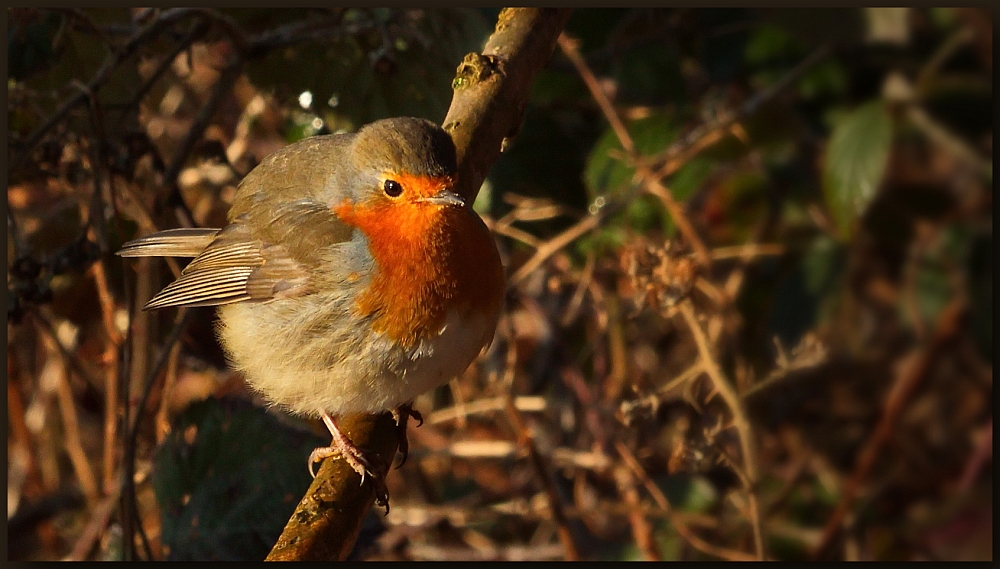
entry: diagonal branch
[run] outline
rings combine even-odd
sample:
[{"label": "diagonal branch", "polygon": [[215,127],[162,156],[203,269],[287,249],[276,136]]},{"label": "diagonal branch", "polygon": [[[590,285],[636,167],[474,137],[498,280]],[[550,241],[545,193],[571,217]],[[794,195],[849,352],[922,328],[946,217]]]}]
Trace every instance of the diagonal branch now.
[{"label": "diagonal branch", "polygon": [[519,130],[533,79],[549,61],[557,39],[570,15],[570,9],[506,8],[499,13],[497,24],[482,53],[468,54],[459,66],[453,83],[454,97],[442,125],[455,141],[459,166],[460,194],[472,202],[490,168]]},{"label": "diagonal branch", "polygon": [[854,503],[856,497],[879,457],[883,447],[891,439],[896,424],[910,398],[930,373],[936,360],[960,331],[962,319],[966,312],[966,300],[959,296],[938,314],[934,336],[918,352],[911,364],[903,368],[896,377],[884,403],[881,419],[859,453],[851,476],[846,483],[837,506],[825,525],[819,543],[812,552],[813,559],[822,559],[826,557],[843,528],[844,521]]}]

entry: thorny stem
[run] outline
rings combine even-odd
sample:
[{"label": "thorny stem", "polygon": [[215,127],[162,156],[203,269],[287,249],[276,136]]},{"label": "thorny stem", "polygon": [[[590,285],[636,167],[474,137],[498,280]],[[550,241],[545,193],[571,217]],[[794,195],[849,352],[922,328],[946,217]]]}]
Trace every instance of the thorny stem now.
[{"label": "thorny stem", "polygon": [[[737,126],[736,121],[755,112],[762,104],[790,85],[797,77],[828,55],[829,47],[824,46],[814,52],[768,89],[751,98],[736,112],[730,114],[698,135],[694,142],[669,149],[666,155],[669,159],[661,169],[654,172],[650,161],[637,155],[627,130],[593,73],[579,52],[576,42],[562,34],[559,40],[559,46],[578,72],[601,109],[637,171],[646,190],[661,200],[701,263],[707,267],[712,261],[713,256],[668,188],[661,183],[661,178],[674,172],[694,155],[720,139],[723,132]],[[744,464],[746,489],[757,558],[764,559],[764,547],[759,510],[753,485],[757,480],[752,431],[738,396],[725,379],[711,352],[708,339],[698,323],[689,300],[685,300],[680,308],[694,335],[704,365],[717,391],[729,407],[739,435]]]},{"label": "thorny stem", "polygon": [[572,39],[564,33],[558,38],[559,46],[563,53],[576,69],[587,86],[615,133],[626,153],[630,155],[635,154],[635,147],[627,129],[593,73],[579,52],[579,41]]},{"label": "thorny stem", "polygon": [[[822,47],[798,64],[798,65],[772,87],[749,100],[740,108],[739,112],[708,128],[696,132],[694,138],[689,137],[670,148],[665,155],[672,158],[650,178],[658,183],[658,178],[671,174],[700,152],[719,140],[723,132],[733,126],[737,119],[751,115],[764,103],[789,85],[792,81],[825,57],[829,51],[827,47]],[[509,280],[509,286],[513,287],[524,280],[528,274],[577,238],[600,226],[601,222],[620,210],[634,197],[632,192],[626,192],[610,201],[594,214],[583,218],[556,236],[542,243],[529,243],[537,247],[534,255],[520,267]],[[700,241],[688,222],[685,235],[696,249]],[[716,256],[705,248],[701,255],[714,260]],[[677,205],[668,192],[666,196],[671,205]],[[584,64],[581,74],[589,71],[581,57],[580,62]],[[610,123],[615,124],[616,114],[608,117]],[[687,220],[681,210],[677,219]],[[671,210],[672,214],[679,211],[679,207]],[[597,91],[604,100],[603,92]],[[653,186],[651,191],[656,192],[657,188]],[[728,256],[727,251],[721,258]],[[643,165],[639,168],[649,168]]]},{"label": "thorny stem", "polygon": [[596,214],[587,216],[556,236],[539,245],[532,257],[522,265],[518,269],[509,279],[509,287],[515,287],[549,258],[567,245],[588,232],[598,227],[602,221],[608,217],[617,208],[605,207]]},{"label": "thorny stem", "polygon": [[105,385],[105,408],[103,460],[104,488],[105,493],[109,493],[115,482],[115,441],[117,434],[118,417],[117,408],[118,370],[117,365],[118,351],[124,341],[115,324],[115,315],[117,308],[109,288],[105,268],[102,263],[94,263],[92,270],[100,303],[105,330],[108,337],[108,344],[102,357],[102,364],[106,366]]},{"label": "thorny stem", "polygon": [[678,534],[693,547],[709,555],[730,561],[748,561],[757,560],[752,556],[740,551],[736,551],[712,545],[695,534],[686,523],[671,506],[663,492],[649,477],[645,470],[628,447],[621,442],[617,440],[616,449],[626,465],[647,490],[661,509],[665,511]]},{"label": "thorny stem", "polygon": [[[605,113],[625,149],[630,149],[631,159],[643,177],[647,190],[661,199],[689,243],[703,264],[711,264],[711,255],[703,240],[698,236],[680,204],[675,201],[669,191],[652,171],[634,152],[634,147],[616,112],[573,42],[563,35],[559,42],[560,47],[580,73],[594,98]],[[723,376],[708,347],[708,340],[697,321],[689,301],[685,300],[680,308],[693,333],[706,369],[716,388],[730,409],[740,437],[745,471],[748,478],[747,493],[757,558],[764,559],[763,540],[756,496],[752,484],[757,481],[756,468],[752,446],[752,433],[738,398]]]},{"label": "thorny stem", "polygon": [[744,472],[746,476],[745,484],[748,500],[750,522],[753,530],[756,554],[759,560],[764,560],[764,549],[760,515],[754,486],[758,481],[752,430],[741,401],[724,376],[710,348],[708,338],[698,322],[690,299],[685,299],[680,305],[680,311],[693,335],[701,359],[716,391],[730,409],[733,423],[739,435]]},{"label": "thorny stem", "polygon": [[[731,130],[738,122],[752,115],[766,103],[790,86],[807,71],[830,55],[831,49],[829,45],[824,44],[811,53],[772,85],[749,98],[734,112],[726,113],[715,122],[693,132],[689,136],[668,148],[665,152],[649,161],[650,167],[656,170],[656,177],[661,178],[671,175],[700,151],[721,139],[725,132]],[[692,138],[697,139],[690,144],[685,141]],[[663,166],[656,167],[661,161]]]}]

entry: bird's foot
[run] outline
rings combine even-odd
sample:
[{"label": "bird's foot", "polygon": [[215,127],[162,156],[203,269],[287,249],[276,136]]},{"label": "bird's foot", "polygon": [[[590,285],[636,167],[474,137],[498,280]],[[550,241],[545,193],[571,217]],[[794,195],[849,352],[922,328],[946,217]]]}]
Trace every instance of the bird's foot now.
[{"label": "bird's foot", "polygon": [[386,470],[373,469],[370,462],[361,451],[347,436],[342,433],[331,416],[324,412],[321,416],[332,437],[332,441],[330,447],[320,447],[313,450],[309,457],[308,464],[310,475],[315,479],[314,464],[332,456],[341,456],[361,478],[361,484],[364,484],[366,476],[370,475],[374,487],[376,504],[384,508],[386,516],[389,511],[389,497],[384,475],[378,474]]},{"label": "bird's foot", "polygon": [[410,417],[418,421],[418,428],[423,422],[422,415],[412,407],[410,403],[407,403],[391,411],[397,425],[398,449],[402,456],[397,468],[401,468],[406,461],[409,448],[407,434],[407,424]]},{"label": "bird's foot", "polygon": [[327,447],[320,447],[313,450],[309,457],[308,465],[311,476],[315,479],[314,464],[332,456],[340,455],[361,477],[362,485],[367,474],[376,477],[370,466],[369,462],[358,447],[356,447],[350,439],[340,431],[332,417],[324,412],[321,416],[332,437],[331,445]]}]

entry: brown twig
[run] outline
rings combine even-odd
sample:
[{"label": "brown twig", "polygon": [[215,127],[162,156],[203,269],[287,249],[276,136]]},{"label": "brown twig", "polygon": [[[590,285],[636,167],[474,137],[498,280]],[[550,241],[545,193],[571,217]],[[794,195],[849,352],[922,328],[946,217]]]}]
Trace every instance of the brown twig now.
[{"label": "brown twig", "polygon": [[672,508],[663,492],[649,477],[645,470],[630,450],[622,442],[616,441],[616,449],[626,465],[647,490],[659,506],[664,510],[678,534],[694,548],[709,555],[730,561],[752,561],[758,558],[742,552],[731,550],[710,544],[692,532],[688,524],[679,513]]},{"label": "brown twig", "polygon": [[243,54],[238,51],[232,54],[219,76],[208,99],[202,106],[189,128],[185,137],[163,175],[163,183],[168,190],[166,204],[174,207],[182,226],[194,227],[194,220],[180,193],[177,181],[181,171],[195,145],[199,142],[219,107],[241,74],[244,62]]},{"label": "brown twig", "polygon": [[[831,45],[824,44],[811,53],[773,84],[745,101],[736,111],[723,114],[717,121],[695,130],[683,140],[677,142],[660,155],[650,160],[650,167],[656,170],[655,175],[657,179],[668,176],[674,173],[697,153],[718,141],[738,122],[752,115],[762,106],[790,86],[810,69],[831,54]],[[657,165],[663,161],[662,167]]]},{"label": "brown twig", "polygon": [[110,493],[115,484],[115,457],[118,417],[118,352],[124,340],[117,328],[115,321],[118,308],[109,290],[104,264],[99,262],[92,265],[91,271],[94,278],[102,313],[102,320],[109,340],[100,361],[105,368],[105,402],[103,464],[103,485],[105,494]]},{"label": "brown twig", "polygon": [[653,173],[647,166],[641,165],[637,167],[643,179],[643,184],[646,191],[660,199],[676,224],[681,233],[692,247],[696,256],[704,266],[710,265],[712,257],[707,246],[697,233],[685,212],[683,206],[675,200],[672,193]]},{"label": "brown twig", "polygon": [[587,291],[593,280],[596,264],[595,255],[593,251],[588,252],[586,263],[570,300],[567,304],[562,316],[559,323],[564,326],[569,326],[578,316]]},{"label": "brown twig", "polygon": [[741,245],[715,248],[711,252],[712,259],[716,261],[721,260],[735,258],[743,260],[754,257],[761,256],[779,256],[785,254],[786,250],[786,246],[779,244],[761,244],[752,242]]},{"label": "brown twig", "polygon": [[161,347],[156,360],[143,377],[142,390],[135,412],[135,419],[131,421],[129,435],[132,445],[136,444],[140,425],[145,408],[157,378],[163,370],[188,323],[193,313],[189,308],[181,307],[178,312],[173,326]]},{"label": "brown twig", "polygon": [[595,214],[587,216],[554,237],[540,244],[531,258],[519,267],[517,271],[510,277],[508,287],[515,287],[549,258],[581,236],[598,227],[603,220],[612,212],[612,208],[606,207]]},{"label": "brown twig", "polygon": [[[494,521],[503,516],[511,516],[538,521],[551,521],[550,510],[539,501],[528,498],[520,498],[476,507],[465,507],[453,504],[429,504],[422,502],[402,502],[394,504],[386,521],[389,526],[407,526],[417,528],[429,528],[444,520],[457,527],[479,525],[487,521]],[[657,504],[641,502],[637,509],[646,517],[666,517],[680,521],[686,528],[719,529],[718,520],[710,515],[671,510],[660,507],[657,499]],[[565,513],[568,519],[577,519],[596,514],[603,514],[626,518],[636,509],[618,500],[599,500],[589,507],[580,508],[572,504],[566,504]],[[711,555],[729,560],[754,560],[753,556],[742,552],[724,550],[722,555],[705,551]],[[662,494],[653,482],[649,481],[658,492]],[[605,457],[608,463],[612,457]],[[560,558],[563,548],[560,544]],[[640,481],[646,484],[640,476]]]},{"label": "brown twig", "polygon": [[525,448],[536,472],[541,481],[558,535],[564,551],[564,559],[569,560],[580,560],[580,554],[568,525],[564,506],[548,468],[535,443],[533,438],[516,406],[511,390],[517,357],[517,346],[512,329],[508,319],[505,331],[508,341],[507,359],[502,383],[505,391],[504,406],[509,421],[518,436],[518,446]]},{"label": "brown twig", "polygon": [[156,68],[132,97],[130,101],[124,105],[124,109],[132,109],[137,107],[145,96],[152,88],[163,74],[171,67],[178,55],[189,48],[194,41],[207,31],[207,25],[201,21],[192,25],[191,29],[185,37],[181,39],[173,49],[160,62]]},{"label": "brown twig", "polygon": [[[59,352],[62,358],[67,364],[71,372],[76,374],[80,379],[91,385],[98,385],[98,381],[90,374],[80,361],[78,355],[70,350],[60,342],[56,341],[55,347]],[[50,310],[46,307],[42,306],[32,312],[33,316],[43,329],[43,331],[53,338],[57,338],[55,326],[53,324],[53,317]]]},{"label": "brown twig", "polygon": [[171,393],[176,380],[178,363],[180,352],[181,343],[175,343],[171,350],[167,364],[167,368],[160,398],[160,404],[156,415],[155,422],[156,443],[161,444],[170,430],[170,419],[168,411]]},{"label": "brown twig", "polygon": [[644,187],[662,201],[679,229],[704,265],[711,264],[711,257],[705,243],[697,234],[680,204],[675,201],[671,193],[660,181],[635,150],[634,145],[623,123],[584,59],[579,53],[577,43],[564,34],[559,37],[559,47],[576,69],[585,83],[618,137],[619,141],[642,178]]},{"label": "brown twig", "polygon": [[885,444],[891,439],[895,425],[907,402],[930,372],[938,356],[960,329],[961,318],[965,313],[966,306],[964,298],[958,298],[945,307],[938,315],[933,336],[924,348],[920,349],[914,360],[900,371],[894,380],[886,399],[879,422],[859,453],[852,475],[845,484],[840,500],[824,527],[820,542],[811,556],[815,559],[825,558],[842,528],[844,520],[851,508],[863,482],[867,479]]},{"label": "brown twig", "polygon": [[154,20],[134,34],[122,48],[112,52],[87,84],[86,89],[78,92],[65,100],[46,120],[27,136],[23,144],[19,146],[20,154],[14,163],[18,165],[29,156],[30,152],[41,139],[72,110],[88,100],[88,93],[96,93],[111,76],[114,69],[135,53],[140,47],[153,39],[165,29],[176,22],[192,16],[198,15],[206,9],[175,8],[164,11]]},{"label": "brown twig", "polygon": [[[425,422],[429,425],[440,424],[479,414],[505,410],[507,403],[507,397],[494,397],[467,402],[433,412],[427,417]],[[548,407],[544,397],[531,396],[514,397],[514,405],[517,410],[523,412],[542,412]]]},{"label": "brown twig", "polygon": [[[128,403],[131,399],[131,378],[127,374],[122,396],[125,402],[122,407],[125,436],[123,436],[124,449],[122,461],[123,469],[123,484],[120,501],[124,541],[124,560],[132,560],[133,550],[134,531],[138,532],[146,552],[147,560],[152,560],[151,550],[139,515],[135,486],[135,462],[139,431],[145,406],[156,378],[165,365],[168,355],[184,330],[192,311],[182,307],[178,312],[174,325],[152,367],[148,368],[144,365],[134,367],[132,371],[143,369],[142,392],[132,420]],[[136,344],[132,344],[132,349],[124,350],[124,362],[126,366]],[[126,343],[131,343],[132,326]],[[139,352],[143,357],[145,350]]]},{"label": "brown twig", "polygon": [[557,533],[565,551],[565,559],[569,561],[581,560],[579,550],[573,538],[555,482],[542,456],[535,445],[534,440],[521,415],[514,405],[512,398],[508,398],[506,406],[507,415],[518,437],[518,444],[527,450],[531,461],[540,479],[552,513],[553,519],[557,526]]},{"label": "brown twig", "polygon": [[[123,339],[115,323],[117,305],[109,289],[107,277],[108,259],[104,254],[91,268],[97,290],[103,323],[108,340],[102,359],[102,364],[107,367],[104,379],[105,396],[104,441],[102,464],[104,493],[110,493],[114,487],[115,465],[115,444],[118,416],[117,394],[118,380],[117,358]],[[108,243],[105,227],[102,175],[108,163],[103,146],[106,136],[102,109],[94,91],[84,88],[88,101],[90,123],[94,138],[91,148],[91,167],[94,185],[91,205],[87,214],[89,231],[99,246],[101,253],[107,253]],[[113,174],[108,170],[108,188],[114,213],[117,214]]]},{"label": "brown twig", "polygon": [[69,457],[81,489],[88,502],[92,504],[96,501],[100,493],[96,479],[80,439],[80,430],[76,406],[69,380],[71,369],[69,362],[60,348],[60,343],[54,331],[43,318],[37,318],[40,325],[36,328],[41,331],[43,341],[51,355],[57,355],[61,363],[61,370],[56,371],[56,397],[63,425],[63,434],[65,449]]},{"label": "brown twig", "polygon": [[984,465],[991,459],[993,452],[993,422],[991,418],[981,431],[980,438],[967,462],[962,475],[956,485],[956,492],[962,494],[969,491],[975,482]]},{"label": "brown twig", "polygon": [[686,299],[680,305],[680,311],[693,335],[702,362],[714,388],[730,410],[733,424],[739,436],[742,456],[743,473],[746,477],[745,488],[747,495],[750,521],[753,531],[757,559],[764,560],[764,546],[759,509],[754,486],[758,481],[755,457],[753,433],[741,401],[722,373],[709,345],[709,340],[698,321],[690,301]]},{"label": "brown twig", "polygon": [[[16,350],[8,350],[7,398],[9,438],[8,446],[11,453],[8,463],[8,489],[16,492],[15,496],[31,498],[37,497],[41,492],[42,484],[39,480],[38,460],[34,452],[33,437],[26,420],[26,411],[20,387],[21,371]],[[8,494],[8,503],[19,499]],[[17,456],[20,452],[25,460],[21,461]]]},{"label": "brown twig", "polygon": [[118,503],[121,484],[119,483],[92,509],[90,519],[74,545],[71,551],[63,560],[68,561],[85,561],[107,525]]},{"label": "brown twig", "polygon": [[562,33],[558,40],[559,47],[577,71],[590,91],[592,96],[611,126],[625,151],[630,156],[635,154],[635,147],[627,129],[593,73],[582,56],[579,52],[579,42]]},{"label": "brown twig", "polygon": [[663,557],[655,540],[653,528],[643,513],[641,507],[641,502],[634,478],[627,472],[622,469],[619,484],[625,502],[629,507],[628,519],[636,545],[643,553],[647,561],[662,561]]}]

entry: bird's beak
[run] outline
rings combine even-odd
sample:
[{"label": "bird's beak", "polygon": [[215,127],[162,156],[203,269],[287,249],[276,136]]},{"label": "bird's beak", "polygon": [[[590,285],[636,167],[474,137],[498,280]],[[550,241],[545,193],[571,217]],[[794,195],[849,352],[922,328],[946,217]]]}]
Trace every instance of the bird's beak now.
[{"label": "bird's beak", "polygon": [[458,195],[450,191],[442,190],[435,195],[430,197],[422,197],[415,201],[423,203],[427,203],[435,205],[446,206],[454,206],[461,207],[465,205],[464,199]]}]

